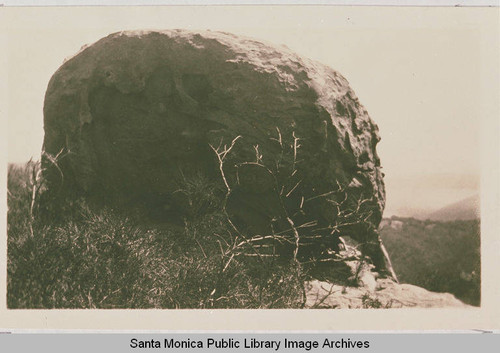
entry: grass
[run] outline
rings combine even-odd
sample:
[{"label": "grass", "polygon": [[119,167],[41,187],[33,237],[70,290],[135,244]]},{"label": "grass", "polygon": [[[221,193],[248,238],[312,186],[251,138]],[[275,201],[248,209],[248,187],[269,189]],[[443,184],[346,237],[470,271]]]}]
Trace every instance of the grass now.
[{"label": "grass", "polygon": [[[185,217],[183,226],[162,223],[144,222],[139,215],[129,214],[107,207],[99,207],[76,199],[69,206],[59,207],[57,217],[44,217],[43,180],[35,178],[39,167],[38,163],[30,162],[23,166],[8,166],[8,283],[7,304],[10,309],[57,308],[301,308],[304,302],[303,284],[307,274],[297,262],[273,258],[258,258],[246,244],[234,247],[235,240],[224,214],[215,204],[214,196],[205,191],[205,184],[201,180],[189,181],[181,191],[193,202],[189,205],[196,217]],[[198,197],[201,191],[205,197]]]}]

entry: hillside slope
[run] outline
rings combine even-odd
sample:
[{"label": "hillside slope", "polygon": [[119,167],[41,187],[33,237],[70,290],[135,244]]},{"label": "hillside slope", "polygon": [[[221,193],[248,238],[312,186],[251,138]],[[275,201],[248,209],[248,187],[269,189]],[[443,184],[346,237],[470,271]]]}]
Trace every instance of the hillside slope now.
[{"label": "hillside slope", "polygon": [[389,253],[396,273],[401,282],[420,286],[432,291],[452,293],[458,298],[469,304],[480,305],[480,288],[481,268],[480,245],[480,225],[479,220],[441,222],[429,221],[422,221],[411,218],[393,218],[382,221],[381,236]]}]

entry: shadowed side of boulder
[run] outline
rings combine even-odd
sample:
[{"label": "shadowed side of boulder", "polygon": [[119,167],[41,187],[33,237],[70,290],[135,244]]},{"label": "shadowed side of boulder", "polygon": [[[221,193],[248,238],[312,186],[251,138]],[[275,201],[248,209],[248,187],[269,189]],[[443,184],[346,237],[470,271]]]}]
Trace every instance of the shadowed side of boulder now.
[{"label": "shadowed side of boulder", "polygon": [[[243,231],[253,234],[286,231],[292,219],[297,226],[314,223],[306,235],[336,240],[339,234],[347,234],[364,244],[375,261],[380,263],[377,228],[386,202],[380,162],[375,149],[379,139],[377,128],[343,77],[328,67],[298,56],[287,49],[224,33],[213,32],[162,31],[158,32],[122,32],[111,35],[86,48],[65,62],[52,78],[47,89],[44,108],[45,150],[49,156],[61,155],[56,167],[45,157],[46,175],[50,189],[71,197],[80,196],[124,204],[142,205],[157,210],[168,221],[185,217],[182,184],[195,178],[206,179],[222,199],[226,194],[228,213]],[[229,146],[236,141],[222,163],[216,155]]]}]

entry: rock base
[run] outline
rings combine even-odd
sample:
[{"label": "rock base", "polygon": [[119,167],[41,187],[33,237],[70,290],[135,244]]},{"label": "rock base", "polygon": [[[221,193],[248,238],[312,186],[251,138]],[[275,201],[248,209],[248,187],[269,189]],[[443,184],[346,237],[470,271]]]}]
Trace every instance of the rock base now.
[{"label": "rock base", "polygon": [[306,304],[306,308],[330,308],[341,309],[364,308],[471,308],[471,306],[466,305],[449,293],[438,293],[432,292],[420,287],[408,284],[399,284],[390,279],[376,279],[377,286],[373,292],[370,288],[363,286],[353,287],[338,285],[327,282],[315,280],[309,281],[305,283],[306,294],[307,298]]}]

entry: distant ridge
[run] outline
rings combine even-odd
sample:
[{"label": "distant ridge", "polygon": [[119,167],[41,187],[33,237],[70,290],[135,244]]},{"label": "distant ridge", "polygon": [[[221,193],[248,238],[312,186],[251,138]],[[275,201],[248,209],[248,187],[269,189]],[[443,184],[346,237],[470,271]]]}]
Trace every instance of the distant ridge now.
[{"label": "distant ridge", "polygon": [[431,213],[427,217],[428,219],[438,221],[470,220],[479,218],[480,214],[479,210],[480,200],[479,195],[475,195],[455,203],[451,204]]}]

